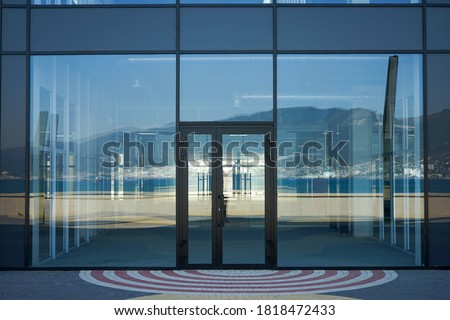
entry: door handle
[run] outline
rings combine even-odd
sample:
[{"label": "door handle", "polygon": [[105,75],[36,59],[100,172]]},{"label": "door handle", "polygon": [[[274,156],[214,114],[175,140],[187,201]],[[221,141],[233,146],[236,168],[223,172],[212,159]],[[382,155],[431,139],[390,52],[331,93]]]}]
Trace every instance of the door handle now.
[{"label": "door handle", "polygon": [[217,207],[218,216],[217,221],[218,219],[218,224],[217,224],[219,228],[223,226],[224,226],[225,216],[225,197],[222,195],[218,195],[218,209]]}]

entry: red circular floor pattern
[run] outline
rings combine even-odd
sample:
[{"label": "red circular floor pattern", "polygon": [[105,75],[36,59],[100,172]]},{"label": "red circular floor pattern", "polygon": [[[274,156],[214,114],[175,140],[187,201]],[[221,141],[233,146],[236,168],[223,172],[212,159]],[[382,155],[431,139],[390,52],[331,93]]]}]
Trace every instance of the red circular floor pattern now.
[{"label": "red circular floor pattern", "polygon": [[215,294],[231,295],[298,294],[324,293],[359,289],[383,284],[395,280],[397,275],[394,271],[374,270],[242,270],[196,270],[152,271],[141,270],[133,271],[108,271],[97,270],[93,271],[80,271],[80,277],[84,280],[94,284],[112,288],[149,293],[210,295]]}]

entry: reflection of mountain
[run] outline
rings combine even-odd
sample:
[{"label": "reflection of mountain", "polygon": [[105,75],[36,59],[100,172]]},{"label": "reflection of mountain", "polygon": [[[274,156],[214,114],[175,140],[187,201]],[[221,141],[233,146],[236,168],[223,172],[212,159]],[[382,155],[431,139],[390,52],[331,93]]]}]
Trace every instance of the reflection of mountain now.
[{"label": "reflection of mountain", "polygon": [[[352,155],[361,155],[361,161],[370,156],[370,148],[376,135],[373,130],[378,131],[381,124],[381,115],[371,110],[359,108],[349,109],[332,108],[326,109],[320,109],[313,107],[307,106],[303,107],[282,108],[278,109],[278,129],[286,133],[299,132],[306,132],[305,139],[308,131],[312,132],[316,131],[321,134],[325,131],[333,131],[335,134],[339,132],[339,138],[335,135],[333,139],[352,139]],[[78,144],[79,149],[96,156],[101,154],[101,147],[105,141],[117,141],[122,142],[123,132],[132,132],[132,141],[138,139],[143,143],[154,140],[158,136],[165,141],[173,141],[174,123],[170,123],[157,128],[142,130],[135,128],[121,128],[116,131],[93,137]],[[439,113],[429,116],[429,150],[432,158],[450,156],[450,143],[445,143],[448,139],[448,125],[450,121],[450,110],[445,110]],[[25,148],[2,149],[2,171],[8,171],[12,176],[23,176],[23,160],[25,156]],[[249,115],[240,115],[227,119],[223,121],[238,122],[272,121],[272,111],[265,111]],[[396,121],[396,127],[400,130],[404,130],[400,121]],[[63,147],[59,143],[57,147]]]},{"label": "reflection of mountain", "polygon": [[442,111],[428,116],[428,131],[429,129],[428,138],[428,146],[429,156],[434,160],[441,160],[445,158],[450,158],[450,131],[449,127],[450,123],[450,109],[446,109]]},{"label": "reflection of mountain", "polygon": [[260,112],[252,114],[246,114],[238,115],[225,119],[222,120],[224,121],[239,122],[243,122],[264,121],[272,121],[273,115],[272,117],[273,112],[271,111],[262,111],[264,112]]},{"label": "reflection of mountain", "polygon": [[[283,126],[296,128],[300,125],[306,125],[335,122],[342,116],[347,118],[350,117],[354,119],[355,117],[360,118],[366,118],[375,114],[375,112],[365,109],[360,108],[348,109],[336,108],[320,109],[310,106],[306,106],[302,107],[298,107],[282,108],[278,109],[278,122],[283,124]],[[225,119],[225,121],[241,121],[239,122],[248,121],[272,121],[272,111],[265,111],[247,115],[241,115]]]},{"label": "reflection of mountain", "polygon": [[[278,130],[301,131],[329,131],[338,132],[343,135],[340,137],[347,140],[351,131],[356,132],[356,127],[367,126],[372,126],[377,119],[377,114],[370,110],[360,108],[350,109],[332,108],[324,109],[320,109],[313,107],[308,106],[304,107],[279,108],[277,116],[278,118]],[[250,122],[255,121],[272,121],[272,111],[266,111],[250,115],[242,115],[226,119],[226,121],[237,121],[242,122],[246,121]]]},{"label": "reflection of mountain", "polygon": [[300,151],[300,145],[304,145],[309,141],[316,141],[321,143],[324,148],[320,151],[316,152],[317,157],[321,159],[325,159],[325,153],[326,145],[324,131],[332,132],[333,142],[330,142],[332,148],[340,141],[350,141],[350,143],[346,143],[339,151],[340,156],[351,166],[360,163],[368,163],[380,152],[372,146],[378,143],[379,137],[377,128],[380,124],[379,117],[374,111],[360,108],[348,109],[335,108],[319,109],[312,107],[293,107],[295,108],[278,109],[278,130],[280,130],[278,136],[280,140],[288,141],[292,138],[297,148],[297,152]]}]

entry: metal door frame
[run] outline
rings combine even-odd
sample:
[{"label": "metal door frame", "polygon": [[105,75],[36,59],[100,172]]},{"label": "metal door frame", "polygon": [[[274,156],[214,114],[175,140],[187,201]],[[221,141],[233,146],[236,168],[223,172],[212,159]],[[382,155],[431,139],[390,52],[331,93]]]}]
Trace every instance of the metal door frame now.
[{"label": "metal door frame", "polygon": [[[183,269],[256,269],[276,268],[276,232],[275,195],[275,144],[273,140],[273,124],[218,123],[210,124],[198,123],[180,124],[176,151],[177,159],[177,236],[177,267]],[[192,133],[203,134],[211,134],[213,141],[221,143],[223,134],[264,134],[265,163],[265,262],[261,264],[223,264],[222,258],[223,250],[223,228],[218,225],[222,223],[217,213],[221,205],[217,197],[223,194],[223,175],[222,166],[223,152],[222,148],[218,148],[219,167],[213,168],[213,182],[211,187],[212,195],[212,264],[189,264],[188,259],[188,167],[186,162],[187,158],[187,136]]]}]

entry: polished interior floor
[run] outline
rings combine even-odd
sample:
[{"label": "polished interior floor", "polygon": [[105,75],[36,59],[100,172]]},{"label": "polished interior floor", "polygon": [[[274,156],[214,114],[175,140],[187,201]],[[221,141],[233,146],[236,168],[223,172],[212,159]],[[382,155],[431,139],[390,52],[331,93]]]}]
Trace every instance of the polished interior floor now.
[{"label": "polished interior floor", "polygon": [[[381,267],[414,266],[416,261],[413,255],[388,244],[371,237],[358,238],[332,230],[326,225],[300,226],[296,224],[284,224],[278,231],[278,267]],[[113,267],[118,268],[175,267],[176,263],[175,241],[176,235],[175,227],[159,227],[155,228],[117,229],[111,229],[79,247],[71,250],[68,254],[64,253],[39,265],[38,267]],[[260,239],[262,227],[255,224],[255,228],[247,229],[244,240],[239,232],[229,231],[227,242],[236,258],[228,261],[239,261],[239,257],[244,257],[246,261],[252,261],[251,251],[257,257],[261,256]],[[250,243],[256,243],[253,251],[248,249]],[[203,252],[196,252],[197,259]],[[238,245],[246,240],[246,246]],[[245,252],[240,252],[240,247],[245,248]],[[210,254],[207,250],[203,250],[205,255]]]}]

